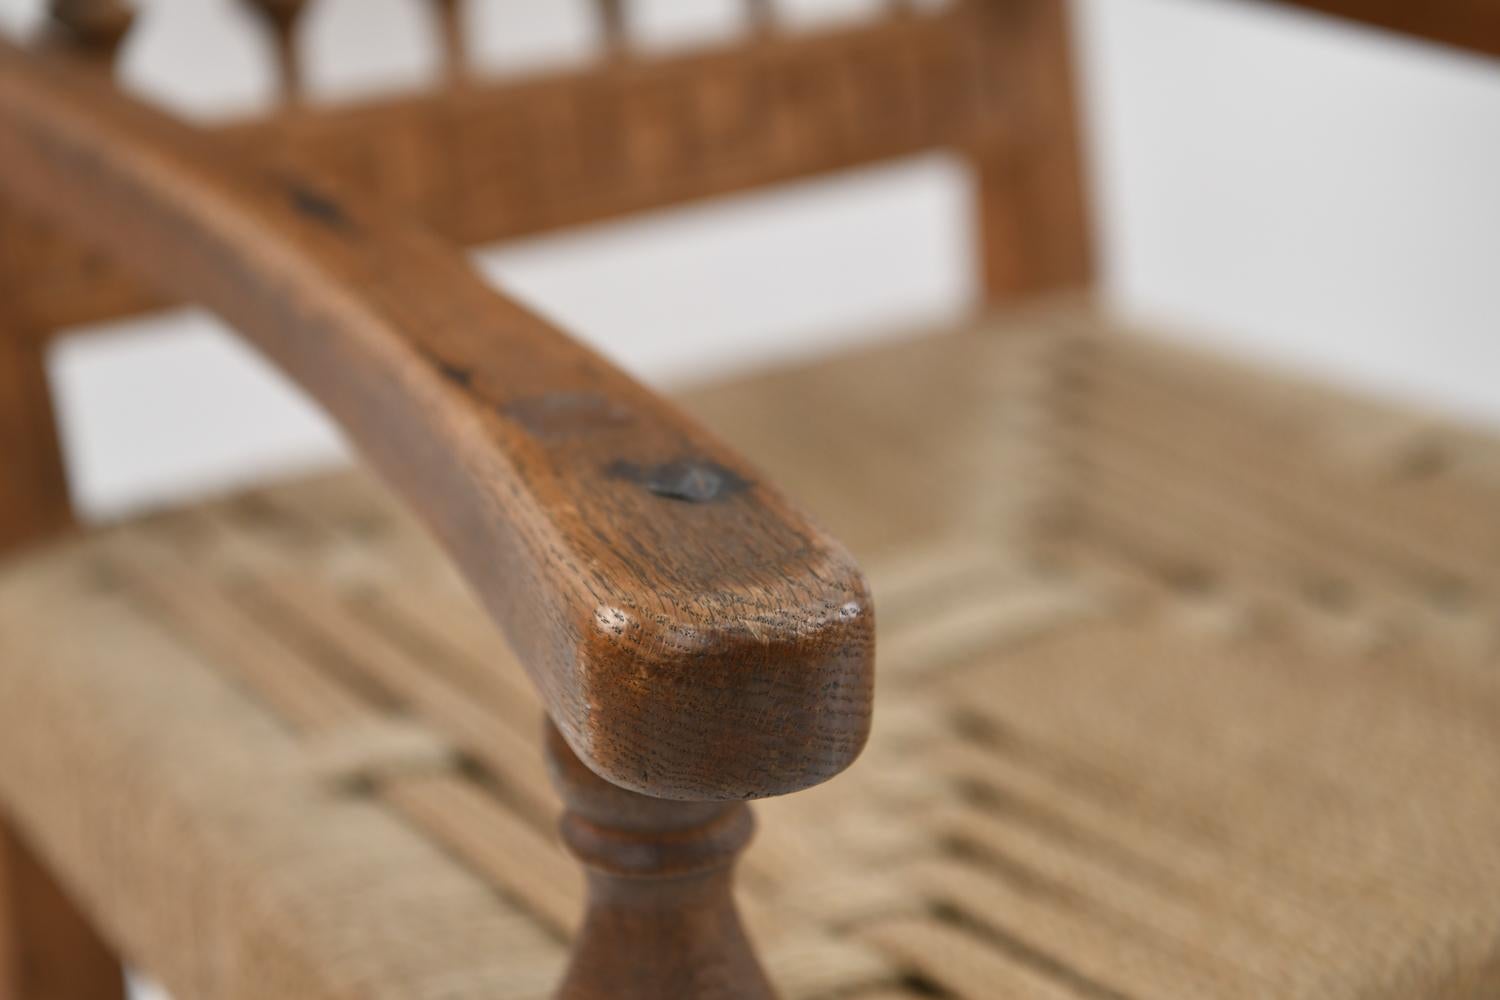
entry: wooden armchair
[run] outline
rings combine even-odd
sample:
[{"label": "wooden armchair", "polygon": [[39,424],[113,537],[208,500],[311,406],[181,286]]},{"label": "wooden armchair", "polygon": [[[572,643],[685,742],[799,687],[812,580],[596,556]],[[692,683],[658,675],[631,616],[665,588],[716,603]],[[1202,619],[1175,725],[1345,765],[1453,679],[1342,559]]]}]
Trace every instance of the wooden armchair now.
[{"label": "wooden armchair", "polygon": [[[1057,0],[969,0],[802,35],[779,27],[771,3],[749,3],[745,38],[708,51],[648,58],[632,51],[619,2],[600,2],[604,51],[592,67],[500,84],[469,72],[454,0],[434,2],[449,71],[433,92],[334,108],[298,103],[297,0],[255,0],[281,53],[288,105],[262,121],[190,127],[118,92],[107,71],[132,18],[117,0],[53,0],[51,29],[33,46],[0,49],[0,457],[0,817],[0,997],[78,1000],[121,996],[120,957],[149,971],[180,997],[754,997],[979,997],[1496,997],[1500,984],[1500,680],[1494,669],[1495,444],[1483,435],[1114,332],[1067,291],[1090,277],[1063,7]],[[974,173],[988,315],[972,328],[662,399],[479,279],[456,249],[931,150],[956,150]],[[74,530],[41,359],[54,331],[185,300],[212,308],[321,402],[379,475],[336,473],[89,531]],[[1459,3],[1423,7],[1352,1],[1310,5],[1494,51],[1493,18]],[[871,569],[867,578],[772,482],[804,498]],[[769,822],[730,884],[751,833],[750,798]],[[874,694],[874,589],[880,604],[881,696]]]}]

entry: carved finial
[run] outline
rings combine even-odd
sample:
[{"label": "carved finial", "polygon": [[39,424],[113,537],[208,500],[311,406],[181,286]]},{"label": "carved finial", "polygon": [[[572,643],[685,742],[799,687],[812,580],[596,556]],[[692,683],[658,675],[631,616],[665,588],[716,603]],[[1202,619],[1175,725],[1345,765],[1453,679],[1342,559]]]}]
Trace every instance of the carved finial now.
[{"label": "carved finial", "polygon": [[461,0],[433,0],[437,8],[437,14],[439,21],[439,32],[446,74],[450,80],[456,81],[465,77],[467,73],[467,57],[464,39],[460,7]]},{"label": "carved finial", "polygon": [[113,59],[133,24],[135,12],[125,0],[51,0],[49,11],[53,23],[61,37]]},{"label": "carved finial", "polygon": [[297,25],[307,6],[307,0],[246,0],[249,4],[263,16],[271,28],[274,37],[278,65],[284,93],[289,97],[300,95],[302,88],[301,66],[296,49]]},{"label": "carved finial", "polygon": [[558,996],[562,1000],[657,1000],[664,997],[693,997],[708,1000],[771,1000],[775,995],[742,927],[732,895],[732,866],[752,835],[753,819],[744,802],[687,802],[656,799],[619,788],[594,774],[576,757],[554,725],[547,724],[547,750],[554,781],[568,806],[561,826],[565,842],[588,870],[588,909]]}]

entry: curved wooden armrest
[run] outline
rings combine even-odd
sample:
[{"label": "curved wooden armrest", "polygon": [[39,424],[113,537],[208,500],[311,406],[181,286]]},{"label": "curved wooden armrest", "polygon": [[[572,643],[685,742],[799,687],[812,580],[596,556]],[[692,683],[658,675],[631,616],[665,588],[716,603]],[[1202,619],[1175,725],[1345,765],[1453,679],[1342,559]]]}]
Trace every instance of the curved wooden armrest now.
[{"label": "curved wooden armrest", "polygon": [[381,474],[423,515],[495,616],[536,683],[567,742],[591,768],[618,785],[667,799],[731,799],[784,794],[831,777],[855,759],[868,733],[872,692],[872,610],[865,584],[849,556],[734,454],[668,403],[479,279],[461,253],[264,163],[228,158],[211,138],[119,94],[105,81],[62,54],[29,51],[0,46],[0,190],[53,216],[83,239],[131,263],[145,280],[218,312],[323,403]]}]

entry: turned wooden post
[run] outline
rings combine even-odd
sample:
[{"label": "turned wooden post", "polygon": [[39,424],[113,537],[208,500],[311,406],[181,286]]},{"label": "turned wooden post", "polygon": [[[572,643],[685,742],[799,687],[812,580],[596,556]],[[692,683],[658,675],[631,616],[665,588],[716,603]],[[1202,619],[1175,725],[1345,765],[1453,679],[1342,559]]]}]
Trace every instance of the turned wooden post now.
[{"label": "turned wooden post", "polygon": [[[45,362],[45,351],[41,336],[0,306],[0,454],[5,472],[0,477],[0,552],[62,531],[72,524],[72,512]],[[6,282],[0,279],[0,296],[9,292]]]},{"label": "turned wooden post", "polygon": [[125,1000],[125,982],[120,963],[63,891],[4,820],[0,818],[0,998],[7,1000]]},{"label": "turned wooden post", "polygon": [[546,733],[548,757],[555,782],[568,806],[562,822],[563,839],[588,870],[588,907],[559,996],[565,1000],[688,998],[700,1000],[750,1000],[776,996],[741,924],[732,893],[733,865],[753,833],[753,817],[745,802],[685,802],[654,798],[622,789],[597,776],[579,760],[550,721]]}]

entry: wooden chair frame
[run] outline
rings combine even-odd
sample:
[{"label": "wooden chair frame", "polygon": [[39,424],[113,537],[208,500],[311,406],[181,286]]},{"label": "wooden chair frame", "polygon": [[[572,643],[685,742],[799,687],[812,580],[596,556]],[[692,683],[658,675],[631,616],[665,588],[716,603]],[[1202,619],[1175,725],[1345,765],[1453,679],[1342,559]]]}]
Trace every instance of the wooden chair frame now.
[{"label": "wooden chair frame", "polygon": [[[968,160],[976,180],[983,291],[990,302],[1088,281],[1091,255],[1064,5],[1058,0],[973,0],[803,36],[779,32],[762,2],[746,39],[720,50],[654,59],[631,54],[618,2],[601,2],[606,51],[595,66],[511,84],[480,81],[464,66],[455,3],[438,3],[450,70],[437,91],[334,109],[294,102],[260,121],[194,129],[119,93],[106,72],[131,18],[112,0],[53,0],[53,26],[36,46],[0,48],[0,258],[0,450],[8,465],[0,501],[0,549],[36,542],[72,523],[43,364],[46,340],[62,328],[191,300],[221,315],[328,408],[369,461],[423,517],[504,629],[548,705],[555,777],[568,806],[564,837],[590,871],[590,910],[561,996],[770,996],[771,990],[734,915],[728,872],[751,829],[744,800],[790,793],[830,778],[854,761],[869,729],[873,678],[873,607],[855,564],[746,462],[661,399],[476,277],[454,246],[500,240],[944,148]],[[8,904],[48,918],[0,925],[0,994],[83,998],[108,995],[113,961],[18,839],[3,842]],[[1303,5],[1500,53],[1500,14],[1475,4],[1327,0]],[[293,36],[302,2],[257,0],[280,47],[287,91],[299,88]]]}]

